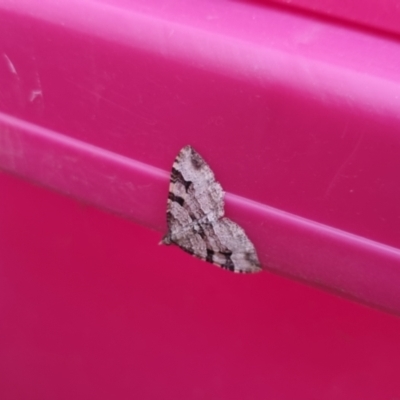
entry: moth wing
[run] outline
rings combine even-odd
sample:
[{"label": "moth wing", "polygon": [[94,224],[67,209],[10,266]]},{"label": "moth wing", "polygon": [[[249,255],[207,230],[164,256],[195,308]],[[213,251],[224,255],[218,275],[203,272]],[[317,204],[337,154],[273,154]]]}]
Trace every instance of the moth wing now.
[{"label": "moth wing", "polygon": [[[191,224],[191,221],[214,221],[220,218],[224,215],[224,192],[221,186],[215,179],[214,174],[209,166],[199,154],[190,146],[185,146],[179,153],[175,160],[172,168],[167,211],[175,210],[180,207],[183,208],[180,212],[185,211],[187,218],[183,218]],[[171,229],[175,228],[168,221]]]},{"label": "moth wing", "polygon": [[254,246],[247,236],[242,228],[228,218],[223,218],[212,223],[194,225],[192,229],[185,231],[180,231],[174,239],[174,243],[189,253],[199,258],[236,273],[253,273],[260,272],[261,268]]},{"label": "moth wing", "polygon": [[222,218],[213,225],[214,237],[213,239],[215,243],[211,243],[210,247],[214,247],[216,249],[210,262],[237,273],[253,273],[260,272],[261,268],[254,245],[247,236],[245,232],[238,224],[227,218]]}]

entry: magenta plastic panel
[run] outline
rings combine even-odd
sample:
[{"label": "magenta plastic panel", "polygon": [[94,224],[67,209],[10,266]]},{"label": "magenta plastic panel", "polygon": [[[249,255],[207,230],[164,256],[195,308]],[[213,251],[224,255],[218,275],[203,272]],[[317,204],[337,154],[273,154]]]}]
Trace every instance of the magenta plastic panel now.
[{"label": "magenta plastic panel", "polygon": [[165,202],[168,184],[168,173],[175,155],[183,145],[192,144],[212,166],[227,192],[227,213],[245,228],[257,247],[262,263],[266,268],[343,292],[365,302],[400,313],[400,188],[399,182],[400,160],[399,116],[400,102],[400,47],[398,42],[362,30],[269,7],[263,3],[239,1],[203,1],[181,2],[176,0],[116,1],[4,1],[0,1],[0,86],[0,168],[120,214],[161,231],[165,231]]},{"label": "magenta plastic panel", "polygon": [[[400,314],[400,46],[396,39],[374,34],[370,27],[395,32],[396,13],[376,3],[293,3],[293,7],[278,7],[263,1],[217,0],[120,0],[106,1],[0,0],[0,399],[260,399],[400,399],[400,318],[345,298],[349,297]],[[234,275],[193,258],[176,248],[157,245],[166,229],[165,212],[170,167],[179,149],[188,143],[195,147],[211,165],[226,191],[226,214],[242,225],[255,244],[266,272],[253,276]],[[294,10],[296,6],[340,18],[335,21]]]},{"label": "magenta plastic panel", "polygon": [[107,399],[210,399],[214,400],[317,399],[335,400],[340,399],[397,399],[400,395],[400,318],[267,272],[253,276],[231,274],[187,255],[177,249],[157,245],[161,234],[5,174],[0,172],[0,260],[0,396],[2,400],[29,399],[35,400]]},{"label": "magenta plastic panel", "polygon": [[[335,18],[335,23],[355,23],[358,28],[377,29],[398,35],[400,32],[400,8],[397,0],[386,0],[382,2],[374,0],[359,1],[355,0],[264,0],[264,5],[272,2],[277,3],[295,11],[303,10],[304,11],[316,13],[320,16]],[[263,2],[262,0],[257,1]]]}]

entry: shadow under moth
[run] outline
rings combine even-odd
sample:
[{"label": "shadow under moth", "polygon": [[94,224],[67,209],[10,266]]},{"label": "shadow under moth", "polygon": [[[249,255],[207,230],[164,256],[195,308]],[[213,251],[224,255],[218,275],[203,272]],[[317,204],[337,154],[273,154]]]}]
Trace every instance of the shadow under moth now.
[{"label": "shadow under moth", "polygon": [[220,184],[215,179],[213,171],[200,155],[189,144],[180,151],[173,164],[171,174],[167,206],[167,219],[168,231],[161,242],[166,245],[175,244],[192,255],[223,268],[236,273],[253,273],[261,271],[261,267],[254,246],[241,227],[224,215],[224,192]]}]

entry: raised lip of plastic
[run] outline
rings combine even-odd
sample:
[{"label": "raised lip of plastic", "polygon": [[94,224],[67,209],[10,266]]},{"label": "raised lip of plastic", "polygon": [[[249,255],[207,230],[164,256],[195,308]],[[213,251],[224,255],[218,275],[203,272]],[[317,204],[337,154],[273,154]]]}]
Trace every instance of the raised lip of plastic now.
[{"label": "raised lip of plastic", "polygon": [[[289,3],[283,0],[269,0],[284,7],[303,10],[306,12],[323,15],[328,18],[334,18],[343,21],[363,25],[368,29],[379,29],[383,31],[396,34],[400,34],[399,24],[400,10],[396,0],[389,0],[384,3],[373,1],[368,1],[361,3],[357,0],[345,1],[337,1],[333,2],[328,0],[293,0]],[[266,0],[265,3],[269,2]]]},{"label": "raised lip of plastic", "polygon": [[[114,212],[161,231],[165,228],[165,202],[169,173],[145,164],[7,115],[0,112],[0,166],[4,169]],[[310,220],[228,193],[226,197],[227,209],[237,217],[238,222],[247,220],[260,221],[251,231],[262,263],[270,269],[336,289],[361,300],[396,312],[400,312],[400,300],[397,295],[400,281],[397,271],[400,267],[400,250]],[[140,202],[134,193],[140,188]],[[54,170],[54,159],[57,159],[57,174]],[[147,206],[140,207],[141,202]]]}]

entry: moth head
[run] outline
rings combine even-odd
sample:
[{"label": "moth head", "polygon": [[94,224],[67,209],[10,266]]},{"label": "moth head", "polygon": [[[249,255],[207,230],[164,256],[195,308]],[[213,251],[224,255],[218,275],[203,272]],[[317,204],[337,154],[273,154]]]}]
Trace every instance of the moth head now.
[{"label": "moth head", "polygon": [[171,245],[172,243],[172,241],[169,233],[167,233],[160,242],[159,244],[162,245],[162,244],[167,245]]}]

